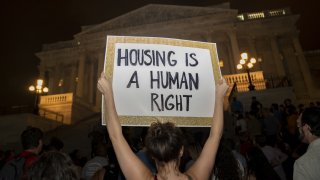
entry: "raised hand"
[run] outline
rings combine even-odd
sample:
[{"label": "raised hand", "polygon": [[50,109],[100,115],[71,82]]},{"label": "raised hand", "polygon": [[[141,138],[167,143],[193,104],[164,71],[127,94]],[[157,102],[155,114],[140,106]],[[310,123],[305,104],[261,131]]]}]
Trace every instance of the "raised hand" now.
[{"label": "raised hand", "polygon": [[112,88],[110,80],[107,80],[107,79],[104,72],[102,72],[97,84],[97,87],[101,93],[105,95],[106,93],[110,93],[112,92]]},{"label": "raised hand", "polygon": [[216,88],[216,98],[218,98],[218,100],[223,100],[224,96],[225,96],[227,91],[229,87],[224,78],[223,78],[219,80],[217,85]]}]

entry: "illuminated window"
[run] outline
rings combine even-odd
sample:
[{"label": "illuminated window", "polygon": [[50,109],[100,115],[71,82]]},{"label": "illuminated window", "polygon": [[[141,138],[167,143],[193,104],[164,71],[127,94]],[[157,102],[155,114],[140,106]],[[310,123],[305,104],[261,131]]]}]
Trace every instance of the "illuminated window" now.
[{"label": "illuminated window", "polygon": [[222,67],[224,66],[223,60],[220,60],[219,62],[219,66]]},{"label": "illuminated window", "polygon": [[241,14],[237,16],[238,19],[242,21],[244,21],[244,16],[245,15]]},{"label": "illuminated window", "polygon": [[255,12],[257,13],[252,13],[248,14],[248,18],[251,19],[258,19],[266,17],[265,16],[263,12]]},{"label": "illuminated window", "polygon": [[59,82],[58,86],[60,87],[63,86],[63,79],[60,79]]}]

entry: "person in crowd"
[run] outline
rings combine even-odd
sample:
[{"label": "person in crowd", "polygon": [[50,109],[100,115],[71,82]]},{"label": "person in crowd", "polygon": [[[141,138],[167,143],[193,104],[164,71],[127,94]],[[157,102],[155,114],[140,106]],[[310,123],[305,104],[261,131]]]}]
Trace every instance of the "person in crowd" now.
[{"label": "person in crowd", "polygon": [[31,167],[30,172],[28,176],[30,180],[76,180],[80,179],[77,170],[69,156],[64,153],[57,151],[50,151],[42,154],[37,162]]},{"label": "person in crowd", "polygon": [[296,107],[292,104],[292,100],[289,98],[288,98],[284,100],[284,106],[286,109],[290,108],[294,108]]},{"label": "person in crowd", "polygon": [[[23,131],[20,137],[21,139],[22,146],[24,150],[19,154],[12,160],[7,163],[2,169],[0,173],[0,177],[6,179],[27,179],[27,175],[31,166],[38,160],[38,154],[42,151],[43,145],[43,133],[39,128],[33,127],[27,127],[27,129]],[[21,161],[23,163],[22,165],[18,167],[18,165]],[[14,167],[17,166],[13,171],[11,167]]]},{"label": "person in crowd", "polygon": [[254,146],[253,141],[250,136],[249,133],[243,133],[245,134],[240,134],[239,139],[240,145],[239,143],[240,147],[238,148],[240,148],[239,152],[244,156],[247,156],[247,154],[252,147]]},{"label": "person in crowd", "polygon": [[287,118],[288,114],[287,114],[285,106],[281,104],[280,106],[279,104],[279,111],[281,115],[280,123],[282,128],[285,129],[283,128],[287,128]]},{"label": "person in crowd", "polygon": [[147,134],[147,128],[143,128],[142,133],[141,131],[140,144],[141,148],[136,154],[139,159],[148,167],[150,171],[154,174],[157,172],[157,169],[154,163],[154,162],[147,151],[147,149],[145,145],[145,138]]},{"label": "person in crowd", "polygon": [[282,180],[286,180],[286,175],[284,170],[282,166],[282,164],[286,159],[287,161],[288,156],[282,152],[281,151],[281,150],[276,147],[275,148],[276,140],[274,139],[269,139],[264,136],[258,136],[257,138],[256,136],[256,141],[260,148],[270,164],[281,179]]},{"label": "person in crowd", "polygon": [[236,133],[237,135],[242,134],[247,132],[247,121],[242,114],[238,114],[236,122]]},{"label": "person in crowd", "polygon": [[81,168],[86,164],[87,160],[87,158],[86,157],[81,155],[81,151],[79,149],[75,149],[70,153],[69,154],[69,155],[74,164],[80,168]]},{"label": "person in crowd", "polygon": [[298,138],[298,134],[297,121],[298,117],[299,117],[295,107],[293,106],[288,106],[287,110],[288,114],[287,119],[287,124],[288,134],[287,141],[289,144],[291,148],[291,149],[295,149],[299,143]]},{"label": "person in crowd", "polygon": [[239,99],[238,101],[236,97],[233,97],[232,101],[230,105],[231,107],[231,111],[234,115],[235,113],[242,114],[243,114],[244,110],[243,112],[243,105],[241,101],[240,103]]},{"label": "person in crowd", "polygon": [[304,104],[299,104],[298,107],[298,113],[299,115],[303,113],[302,112],[304,111]]},{"label": "person in crowd", "polygon": [[93,158],[95,156],[94,153],[95,150],[97,145],[102,143],[105,142],[105,137],[104,133],[97,130],[95,130],[91,131],[88,135],[88,136],[91,140],[91,158]]},{"label": "person in crowd", "polygon": [[122,133],[121,127],[115,107],[112,89],[110,81],[105,77],[105,73],[102,73],[97,85],[99,90],[104,94],[106,111],[106,126],[118,160],[126,179],[143,180],[157,179],[161,180],[168,179],[183,179],[204,180],[209,178],[212,171],[223,130],[223,102],[228,86],[224,80],[219,81],[216,88],[215,107],[210,134],[199,157],[193,165],[184,173],[179,171],[179,162],[182,155],[184,147],[182,143],[184,138],[181,130],[172,123],[168,122],[162,123],[158,122],[152,123],[148,130],[148,133],[146,137],[146,146],[149,153],[155,161],[157,168],[157,174],[153,174],[138,158],[130,148]]},{"label": "person in crowd", "polygon": [[277,173],[276,173],[259,147],[254,147],[249,151],[248,155],[248,159],[249,173],[253,173],[254,177],[255,175],[256,180],[281,180]]},{"label": "person in crowd", "polygon": [[0,163],[0,171],[4,165],[15,158],[16,155],[14,151],[12,150],[8,150],[4,152],[3,151],[3,155]]},{"label": "person in crowd", "polygon": [[293,180],[315,180],[320,178],[320,108],[316,107],[312,107],[306,109],[300,116],[297,121],[298,126],[301,140],[309,144],[309,146],[306,153],[296,160],[294,164],[294,171]]},{"label": "person in crowd", "polygon": [[280,130],[280,124],[277,118],[271,113],[269,109],[265,108],[263,110],[263,126],[264,134],[266,135],[267,139],[271,139],[275,142],[277,138],[277,135]]},{"label": "person in crowd", "polygon": [[246,113],[247,123],[248,132],[250,137],[250,139],[254,140],[256,138],[254,137],[262,134],[262,126],[260,122],[259,121],[253,113],[254,112],[249,112],[251,113]]},{"label": "person in crowd", "polygon": [[70,154],[69,152],[69,157],[70,157],[73,163],[77,169],[79,175],[81,175],[82,171],[82,169],[86,163],[87,162],[87,158],[86,157],[81,155],[81,151],[78,149],[74,149]]},{"label": "person in crowd", "polygon": [[315,103],[314,102],[310,102],[309,105],[309,107],[315,107]]},{"label": "person in crowd", "polygon": [[284,118],[283,115],[280,111],[279,106],[277,103],[272,103],[270,109],[270,111],[277,120],[279,121],[279,122],[281,126],[281,122]]},{"label": "person in crowd", "polygon": [[228,148],[231,149],[232,153],[236,160],[237,160],[240,172],[241,178],[243,180],[247,179],[248,171],[248,167],[246,158],[239,152],[239,148],[236,148],[236,144],[234,140],[229,138],[230,139],[226,139],[225,143]]},{"label": "person in crowd", "polygon": [[6,159],[5,152],[1,150],[0,151],[0,171],[2,167],[4,165],[6,161]]},{"label": "person in crowd", "polygon": [[245,170],[240,168],[242,164],[238,162],[232,151],[230,147],[227,143],[227,140],[222,139],[219,147],[215,163],[215,167],[214,167],[212,176],[211,180],[240,180],[243,178],[242,175],[242,169],[243,171]]},{"label": "person in crowd", "polygon": [[105,166],[109,165],[108,159],[107,156],[107,144],[103,143],[99,143],[101,144],[96,145],[94,151],[94,158],[93,158],[86,163],[82,170],[82,178],[86,180],[90,180],[96,171],[97,171]]},{"label": "person in crowd", "polygon": [[262,106],[262,105],[257,99],[255,96],[252,96],[251,100],[252,98],[251,106],[249,107],[251,107],[250,111],[253,115],[257,117],[260,110]]},{"label": "person in crowd", "polygon": [[56,137],[52,137],[51,139],[50,137],[50,141],[48,145],[44,147],[44,151],[61,151],[63,149],[64,145],[63,141],[60,139]]},{"label": "person in crowd", "polygon": [[189,132],[185,132],[184,134],[187,140],[186,143],[184,150],[185,151],[183,157],[181,158],[185,160],[184,161],[185,163],[181,162],[182,165],[180,165],[185,167],[180,168],[183,172],[187,171],[191,166],[198,158],[200,154],[202,149],[201,142],[200,138],[196,139],[193,135],[193,134]]}]

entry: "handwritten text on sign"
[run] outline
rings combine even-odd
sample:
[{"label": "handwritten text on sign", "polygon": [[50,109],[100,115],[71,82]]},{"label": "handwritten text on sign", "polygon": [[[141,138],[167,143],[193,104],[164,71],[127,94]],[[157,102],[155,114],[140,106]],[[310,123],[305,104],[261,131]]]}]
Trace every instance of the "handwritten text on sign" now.
[{"label": "handwritten text on sign", "polygon": [[117,111],[119,115],[130,116],[171,116],[194,117],[212,117],[214,104],[214,90],[215,86],[210,53],[209,49],[194,48],[177,46],[153,44],[116,43],[115,48],[113,79],[113,88]]}]

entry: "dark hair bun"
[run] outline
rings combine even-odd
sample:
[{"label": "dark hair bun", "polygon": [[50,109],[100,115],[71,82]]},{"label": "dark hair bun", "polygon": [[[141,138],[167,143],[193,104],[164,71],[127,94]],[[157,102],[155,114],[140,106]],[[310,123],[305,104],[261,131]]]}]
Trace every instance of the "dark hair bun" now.
[{"label": "dark hair bun", "polygon": [[152,123],[148,131],[148,133],[146,137],[146,141],[145,141],[148,152],[154,159],[158,160],[158,162],[170,162],[168,161],[179,159],[179,154],[181,149],[183,145],[183,136],[181,130],[172,123],[170,122],[161,123],[159,122],[154,122],[156,123]]}]

